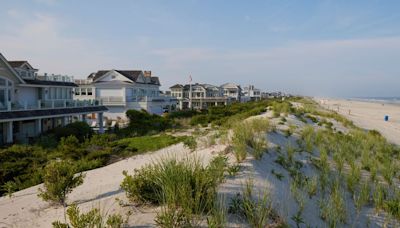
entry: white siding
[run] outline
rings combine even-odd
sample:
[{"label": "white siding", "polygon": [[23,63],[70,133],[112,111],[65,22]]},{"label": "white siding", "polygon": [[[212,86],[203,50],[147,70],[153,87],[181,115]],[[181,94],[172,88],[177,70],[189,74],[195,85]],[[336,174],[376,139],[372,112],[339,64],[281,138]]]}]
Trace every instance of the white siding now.
[{"label": "white siding", "polygon": [[96,91],[96,97],[116,97],[123,96],[123,91],[120,89],[102,89],[98,88]]}]

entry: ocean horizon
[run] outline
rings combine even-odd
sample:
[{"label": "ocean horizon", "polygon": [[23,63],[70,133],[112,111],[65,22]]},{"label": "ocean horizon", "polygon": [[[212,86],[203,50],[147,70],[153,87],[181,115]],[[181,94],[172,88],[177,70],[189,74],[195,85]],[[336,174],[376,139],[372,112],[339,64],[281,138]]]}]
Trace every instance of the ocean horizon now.
[{"label": "ocean horizon", "polygon": [[350,97],[352,98],[347,98],[351,100],[362,101],[372,102],[385,103],[396,104],[400,104],[400,97]]}]

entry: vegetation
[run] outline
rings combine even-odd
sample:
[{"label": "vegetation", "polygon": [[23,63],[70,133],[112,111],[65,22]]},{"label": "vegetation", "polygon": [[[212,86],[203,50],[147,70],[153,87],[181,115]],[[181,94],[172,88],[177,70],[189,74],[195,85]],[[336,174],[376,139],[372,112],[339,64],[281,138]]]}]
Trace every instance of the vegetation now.
[{"label": "vegetation", "polygon": [[127,118],[129,119],[129,123],[128,127],[120,130],[119,133],[125,136],[142,136],[151,133],[157,133],[165,130],[172,127],[172,123],[171,119],[167,118],[154,114],[150,114],[144,110],[139,111],[135,110],[128,110],[126,113]]},{"label": "vegetation", "polygon": [[188,158],[181,160],[174,158],[167,158],[146,166],[139,170],[135,170],[135,174],[131,176],[126,171],[123,173],[125,177],[120,187],[125,191],[128,198],[134,202],[139,203],[148,203],[163,206],[163,210],[157,215],[157,224],[162,227],[184,226],[195,223],[198,219],[196,219],[199,215],[211,213],[215,203],[217,186],[222,182],[227,165],[227,161],[226,157],[218,156],[211,161],[207,166],[203,166],[197,158]]},{"label": "vegetation", "polygon": [[1,194],[14,192],[43,182],[44,168],[48,163],[56,159],[69,160],[75,164],[76,172],[88,170],[103,166],[121,158],[137,154],[157,150],[183,141],[188,137],[176,137],[168,135],[147,136],[118,139],[118,136],[114,134],[95,134],[90,138],[86,138],[84,142],[80,142],[75,136],[69,136],[61,139],[57,146],[53,148],[47,148],[36,145],[29,146],[27,145],[16,145],[0,150],[0,185],[1,185],[0,192]]},{"label": "vegetation", "polygon": [[118,214],[102,215],[99,209],[95,208],[86,213],[81,213],[79,209],[75,203],[68,208],[67,212],[69,223],[64,223],[57,221],[52,223],[53,228],[84,228],[88,227],[97,228],[119,228],[123,227],[124,222],[122,216]]},{"label": "vegetation", "polygon": [[274,224],[278,227],[284,227],[285,225],[279,217],[273,210],[271,201],[270,196],[268,191],[260,192],[255,198],[253,190],[254,186],[252,180],[247,180],[243,189],[242,196],[239,192],[234,198],[232,198],[229,210],[230,213],[235,214],[245,219],[249,223],[250,227],[259,228],[267,227],[271,224]]},{"label": "vegetation", "polygon": [[59,204],[66,207],[67,194],[71,192],[74,188],[82,184],[83,182],[84,175],[82,174],[75,175],[77,169],[70,162],[64,161],[52,161],[45,167],[43,181],[44,179],[44,189],[39,189],[40,194],[39,192],[38,196],[44,200]]},{"label": "vegetation", "polygon": [[245,159],[247,154],[248,147],[255,158],[259,160],[266,151],[267,141],[266,136],[266,132],[270,129],[270,125],[268,120],[263,118],[256,118],[251,120],[241,122],[236,124],[233,129],[233,135],[232,140],[234,152],[236,158],[239,162]]}]

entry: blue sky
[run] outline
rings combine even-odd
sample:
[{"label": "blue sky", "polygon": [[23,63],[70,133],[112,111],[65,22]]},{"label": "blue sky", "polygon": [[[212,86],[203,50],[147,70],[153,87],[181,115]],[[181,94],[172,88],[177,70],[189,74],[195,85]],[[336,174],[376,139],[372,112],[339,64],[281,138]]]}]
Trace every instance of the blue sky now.
[{"label": "blue sky", "polygon": [[399,96],[400,86],[400,1],[368,0],[313,0],[272,0],[268,1],[216,0],[182,0],[178,1],[154,0],[108,1],[49,0],[11,1],[0,0],[0,52],[9,59],[26,59],[43,72],[68,74],[82,79],[90,73],[102,69],[136,69],[151,70],[160,77],[164,89],[176,83],[186,83],[190,73],[194,81],[218,84],[233,82],[244,85],[253,84],[264,90],[273,91],[282,90],[288,92],[307,95],[344,97],[361,96]]}]

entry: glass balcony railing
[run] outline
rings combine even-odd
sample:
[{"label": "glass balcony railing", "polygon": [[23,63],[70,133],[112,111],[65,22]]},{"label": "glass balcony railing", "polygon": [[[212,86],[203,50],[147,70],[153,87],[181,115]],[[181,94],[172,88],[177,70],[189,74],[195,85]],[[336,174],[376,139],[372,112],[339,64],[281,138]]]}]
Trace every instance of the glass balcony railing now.
[{"label": "glass balcony railing", "polygon": [[21,102],[5,102],[7,103],[0,102],[0,112],[15,111],[31,110],[52,109],[69,108],[84,107],[99,106],[103,105],[102,101],[97,99],[95,100],[43,100],[39,100],[35,103]]}]

